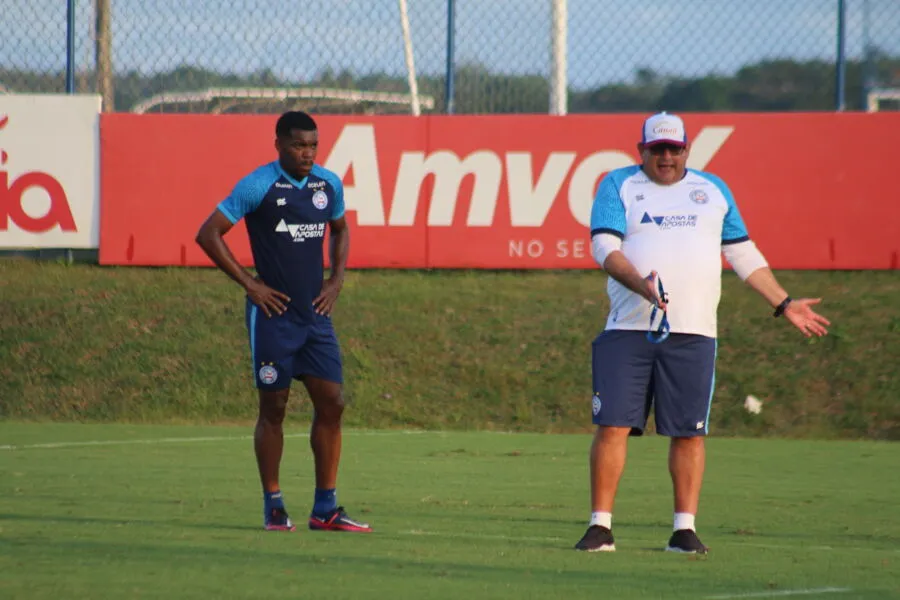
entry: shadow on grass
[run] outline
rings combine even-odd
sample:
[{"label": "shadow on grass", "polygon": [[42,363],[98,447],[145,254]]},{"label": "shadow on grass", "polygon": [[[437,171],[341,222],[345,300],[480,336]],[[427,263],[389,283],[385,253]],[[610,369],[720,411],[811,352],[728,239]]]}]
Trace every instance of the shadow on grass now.
[{"label": "shadow on grass", "polygon": [[212,530],[263,531],[262,526],[242,525],[234,525],[218,523],[211,523],[180,522],[174,519],[170,520],[133,519],[109,517],[83,517],[67,515],[32,515],[10,514],[0,514],[0,521],[8,520],[13,521],[29,521],[45,523],[49,522],[68,523],[82,525],[127,526],[132,525],[171,528],[183,528]]},{"label": "shadow on grass", "polygon": [[[172,569],[174,564],[196,569],[198,556],[202,555],[203,561],[225,568],[245,569],[256,563],[265,563],[267,570],[297,569],[306,566],[319,571],[323,577],[331,577],[337,569],[345,579],[350,573],[358,577],[382,576],[387,572],[401,570],[404,577],[415,576],[481,580],[485,582],[516,581],[534,577],[534,584],[547,583],[559,579],[561,572],[558,566],[513,565],[479,563],[424,556],[414,543],[410,545],[407,554],[399,556],[376,555],[366,548],[377,547],[377,535],[353,536],[353,545],[327,546],[293,545],[225,544],[215,540],[204,540],[186,543],[182,540],[159,543],[128,539],[96,540],[61,538],[54,541],[53,545],[39,547],[42,559],[69,561],[75,556],[83,560],[117,563],[138,561],[144,569]],[[566,585],[596,585],[598,574],[602,574],[606,585],[628,585],[634,583],[634,573],[624,569],[619,561],[604,561],[586,553],[578,553],[566,546],[572,557],[565,570]],[[287,539],[288,535],[267,535],[262,537]],[[352,536],[327,536],[332,539],[348,539]],[[29,547],[30,543],[12,543],[21,548]],[[330,572],[320,570],[332,566]]]}]

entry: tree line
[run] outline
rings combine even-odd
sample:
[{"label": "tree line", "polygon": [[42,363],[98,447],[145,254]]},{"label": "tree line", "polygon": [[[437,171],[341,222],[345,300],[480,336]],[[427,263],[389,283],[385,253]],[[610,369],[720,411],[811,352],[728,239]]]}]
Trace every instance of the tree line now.
[{"label": "tree line", "polygon": [[[667,75],[648,68],[638,69],[631,80],[601,85],[591,89],[569,89],[569,113],[602,113],[668,111],[810,111],[833,110],[835,103],[835,64],[823,61],[765,60],[764,61],[746,66],[731,75],[711,74],[691,77]],[[196,91],[211,88],[281,88],[320,87],[402,93],[409,92],[405,76],[364,74],[326,69],[310,81],[287,81],[266,70],[249,74],[224,73],[191,66],[181,66],[170,71],[150,74],[133,71],[114,75],[115,111],[129,111],[138,103],[158,93]],[[455,71],[454,108],[460,114],[547,113],[550,82],[544,75],[510,75],[494,72],[479,64],[462,64]],[[865,110],[864,81],[877,82],[886,87],[900,87],[900,58],[880,55],[868,62],[851,61],[846,64],[846,107],[850,110]],[[64,74],[0,69],[0,91],[58,93],[64,91]],[[350,105],[307,100],[302,102],[306,108],[321,113],[384,112],[385,106],[361,103]],[[426,75],[418,78],[419,92],[434,99],[434,113],[445,112],[444,75]],[[263,104],[231,102],[224,112],[277,112],[281,107]],[[96,90],[95,73],[83,72],[76,75],[76,88],[80,93]],[[161,109],[170,112],[205,112],[213,109],[209,104],[169,106]]]}]

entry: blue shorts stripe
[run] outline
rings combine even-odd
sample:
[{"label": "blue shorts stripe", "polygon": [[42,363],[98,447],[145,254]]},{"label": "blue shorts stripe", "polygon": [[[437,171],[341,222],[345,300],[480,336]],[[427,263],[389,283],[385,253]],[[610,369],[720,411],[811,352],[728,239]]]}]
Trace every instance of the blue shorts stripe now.
[{"label": "blue shorts stripe", "polygon": [[257,369],[256,354],[256,323],[258,308],[254,303],[250,309],[249,328],[249,335],[251,351],[252,368],[255,378],[256,367]]},{"label": "blue shorts stripe", "polygon": [[709,430],[709,417],[711,412],[711,408],[715,387],[716,373],[715,366],[717,359],[717,352],[718,344],[716,339],[714,344],[713,363],[713,368],[710,386],[708,405],[704,425],[704,433],[708,434]]}]

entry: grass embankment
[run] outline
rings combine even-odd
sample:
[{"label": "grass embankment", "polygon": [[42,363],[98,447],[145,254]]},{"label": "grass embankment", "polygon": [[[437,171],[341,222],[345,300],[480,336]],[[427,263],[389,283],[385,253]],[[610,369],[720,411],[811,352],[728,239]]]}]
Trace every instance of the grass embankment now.
[{"label": "grass embankment", "polygon": [[[349,274],[334,317],[345,357],[347,424],[353,427],[578,431],[590,427],[590,342],[604,324],[607,307],[603,272],[356,271]],[[255,409],[241,291],[217,270],[116,268],[9,259],[0,261],[0,416],[14,419],[153,422],[242,422],[254,419]],[[900,276],[895,272],[779,272],[779,279],[792,294],[825,297],[820,310],[834,322],[830,337],[809,342],[783,320],[775,320],[761,299],[729,272],[724,278],[716,391],[711,420],[713,434],[900,439],[900,377],[896,376],[900,353]],[[291,407],[295,420],[308,418],[310,410],[299,388]],[[761,415],[746,414],[742,401],[751,393],[765,402]]]}]

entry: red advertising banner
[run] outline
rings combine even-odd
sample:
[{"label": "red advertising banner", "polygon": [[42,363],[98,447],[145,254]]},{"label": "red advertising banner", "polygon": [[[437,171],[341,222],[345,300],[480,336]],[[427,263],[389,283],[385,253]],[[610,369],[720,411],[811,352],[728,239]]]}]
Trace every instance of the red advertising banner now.
[{"label": "red advertising banner", "polygon": [[[320,130],[319,163],[343,177],[351,243],[351,267],[518,268],[590,268],[589,213],[598,181],[611,169],[635,164],[643,115],[579,115],[575,116],[441,116],[317,117]],[[693,144],[689,166],[719,174],[731,188],[752,237],[775,269],[897,269],[900,255],[900,195],[885,178],[889,148],[900,132],[900,113],[844,114],[683,114]],[[193,240],[201,222],[244,174],[276,157],[273,144],[276,116],[107,114],[101,120],[101,218],[100,261],[105,264],[160,265],[203,265],[210,264]],[[241,262],[251,264],[245,229],[238,225],[226,239]]]}]

